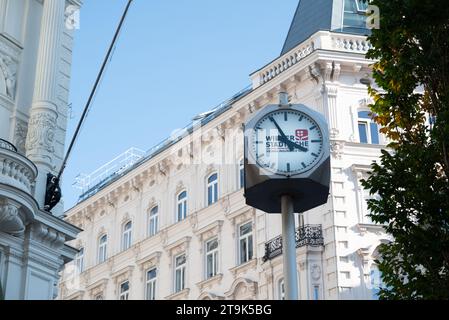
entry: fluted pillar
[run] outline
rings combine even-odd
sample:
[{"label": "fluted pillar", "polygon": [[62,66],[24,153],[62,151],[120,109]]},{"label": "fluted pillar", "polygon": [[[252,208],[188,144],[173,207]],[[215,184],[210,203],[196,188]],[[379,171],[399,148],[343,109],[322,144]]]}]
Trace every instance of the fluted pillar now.
[{"label": "fluted pillar", "polygon": [[55,155],[56,133],[58,112],[57,101],[57,90],[61,43],[64,25],[65,0],[44,0],[37,60],[34,93],[30,114],[29,127],[26,144],[26,154],[29,159],[35,163],[38,168],[38,176],[36,182],[35,197],[41,207],[44,207],[47,175],[50,172],[54,173],[57,169],[54,163]]}]

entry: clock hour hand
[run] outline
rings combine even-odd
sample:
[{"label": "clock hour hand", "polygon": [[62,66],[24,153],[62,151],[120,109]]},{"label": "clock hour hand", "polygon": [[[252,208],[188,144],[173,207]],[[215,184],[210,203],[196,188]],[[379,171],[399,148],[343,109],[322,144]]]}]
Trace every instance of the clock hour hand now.
[{"label": "clock hour hand", "polygon": [[301,151],[306,152],[309,150],[293,142],[289,139],[287,137],[276,121],[275,121],[273,117],[269,117],[270,121],[271,121],[274,123],[278,130],[280,134],[280,138],[281,142],[285,143],[288,147],[290,151],[292,151],[296,148],[300,150]]}]

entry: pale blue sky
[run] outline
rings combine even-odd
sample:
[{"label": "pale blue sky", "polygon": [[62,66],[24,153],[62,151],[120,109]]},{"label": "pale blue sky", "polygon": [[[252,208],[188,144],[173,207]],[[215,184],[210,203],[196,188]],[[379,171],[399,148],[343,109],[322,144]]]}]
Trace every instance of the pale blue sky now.
[{"label": "pale blue sky", "polygon": [[[279,56],[297,5],[298,0],[135,0],[132,7],[113,57],[69,162],[64,176],[63,191],[66,210],[77,202],[79,191],[71,186],[78,173],[90,173],[131,147],[147,150],[167,137],[177,128],[183,128],[196,114],[209,110],[251,83],[248,75]],[[81,23],[75,37],[71,91],[72,117],[69,121],[68,140],[72,135],[127,0],[85,0],[81,13]]]}]

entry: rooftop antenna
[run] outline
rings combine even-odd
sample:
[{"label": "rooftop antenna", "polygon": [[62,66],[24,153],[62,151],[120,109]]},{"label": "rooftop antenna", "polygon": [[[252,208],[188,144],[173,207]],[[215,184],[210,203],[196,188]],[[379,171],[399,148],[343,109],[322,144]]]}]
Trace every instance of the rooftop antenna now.
[{"label": "rooftop antenna", "polygon": [[47,177],[47,186],[44,210],[50,212],[59,202],[61,198],[61,192],[59,184],[61,178],[65,170],[68,161],[83,124],[85,120],[102,78],[120,34],[122,28],[133,0],[129,0],[122,16],[106,55],[89,97],[86,104],[66,154],[62,163],[61,168],[57,176],[50,174]]}]

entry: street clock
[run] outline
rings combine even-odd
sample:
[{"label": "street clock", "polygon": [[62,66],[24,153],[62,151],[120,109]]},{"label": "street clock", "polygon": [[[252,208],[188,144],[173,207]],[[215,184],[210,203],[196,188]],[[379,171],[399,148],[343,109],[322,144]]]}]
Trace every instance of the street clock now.
[{"label": "street clock", "polygon": [[292,196],[295,212],[304,212],[327,202],[329,191],[330,167],[330,156],[328,132],[328,126],[322,115],[303,105],[285,105],[267,105],[245,125],[245,195],[247,204],[269,213],[281,213],[281,196],[286,195]]}]

